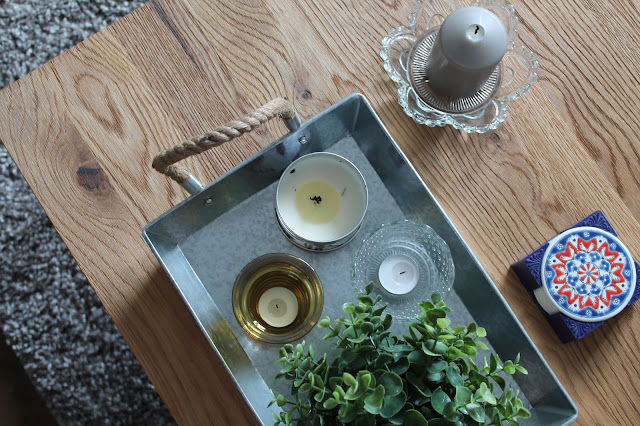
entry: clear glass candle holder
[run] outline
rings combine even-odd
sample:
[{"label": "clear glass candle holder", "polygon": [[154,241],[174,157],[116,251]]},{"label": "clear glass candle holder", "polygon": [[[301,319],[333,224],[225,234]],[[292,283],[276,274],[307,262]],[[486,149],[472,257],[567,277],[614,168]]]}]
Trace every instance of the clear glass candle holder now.
[{"label": "clear glass candle holder", "polygon": [[367,283],[374,282],[373,296],[381,295],[387,305],[387,312],[399,319],[413,319],[422,312],[417,304],[424,300],[430,300],[431,293],[438,291],[444,299],[450,292],[454,283],[455,269],[450,251],[445,241],[428,225],[405,220],[393,223],[384,224],[367,236],[356,252],[351,271],[352,283],[356,291],[363,292]]},{"label": "clear glass candle holder", "polygon": [[[471,133],[475,132],[483,133],[496,128],[506,119],[509,103],[528,91],[537,78],[537,72],[539,65],[532,52],[519,42],[517,30],[518,19],[513,6],[496,0],[417,0],[414,4],[414,9],[409,18],[409,25],[393,29],[382,41],[382,49],[380,53],[384,61],[384,67],[393,81],[398,84],[398,100],[405,113],[419,123],[433,127],[450,125],[455,128]],[[475,94],[460,98],[439,95],[428,83],[427,71],[429,56],[441,25],[445,18],[452,12],[466,6],[477,6],[493,12],[502,22],[507,32],[508,42],[505,55],[482,87]]]}]

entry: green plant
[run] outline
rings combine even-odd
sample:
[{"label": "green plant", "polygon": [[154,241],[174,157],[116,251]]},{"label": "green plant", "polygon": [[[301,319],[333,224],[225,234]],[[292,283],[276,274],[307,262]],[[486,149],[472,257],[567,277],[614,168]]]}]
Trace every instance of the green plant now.
[{"label": "green plant", "polygon": [[370,283],[364,293],[359,294],[357,303],[345,303],[342,308],[349,318],[338,318],[332,327],[329,317],[320,320],[319,327],[330,330],[324,339],[335,339],[339,354],[329,365],[326,353],[316,361],[312,344],[305,353],[305,342],[295,346],[288,344],[281,349],[278,363],[282,366],[277,378],[284,378],[292,383],[290,400],[282,395],[275,396],[269,405],[276,404],[284,410],[274,416],[277,425],[291,423],[321,425],[344,424],[367,425],[386,424],[427,425],[501,424],[505,421],[517,425],[517,418],[528,418],[530,414],[518,397],[518,392],[508,389],[502,374],[528,373],[519,363],[519,353],[513,361],[501,362],[497,355],[491,354],[480,367],[470,358],[477,354],[477,349],[487,350],[487,346],[477,338],[486,336],[485,330],[474,323],[452,328],[447,314],[452,310],[445,305],[438,292],[433,294],[430,301],[424,301],[419,304],[423,314],[408,326],[408,334],[400,338],[388,332],[393,318],[389,315],[382,317],[386,305],[379,307],[380,295],[374,300],[370,295],[372,288]]}]

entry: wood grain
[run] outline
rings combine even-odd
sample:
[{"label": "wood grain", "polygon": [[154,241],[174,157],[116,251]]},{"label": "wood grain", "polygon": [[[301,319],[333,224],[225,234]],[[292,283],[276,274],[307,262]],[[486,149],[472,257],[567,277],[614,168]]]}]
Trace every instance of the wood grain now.
[{"label": "wood grain", "polygon": [[[380,40],[390,29],[406,24],[411,1],[272,0],[155,0],[0,92],[0,136],[73,255],[179,424],[237,424],[254,422],[190,314],[141,237],[142,226],[186,197],[181,188],[150,169],[151,156],[176,142],[211,129],[280,95],[292,100],[304,120],[355,91],[363,93],[456,225],[580,409],[579,424],[636,424],[639,418],[634,399],[640,392],[637,362],[640,345],[640,308],[634,305],[581,341],[562,345],[509,269],[510,264],[559,231],[597,209],[602,209],[636,258],[640,258],[640,142],[636,134],[640,124],[640,14],[637,3],[618,0],[600,2],[569,0],[514,3],[521,19],[520,36],[541,62],[539,82],[510,108],[508,120],[496,131],[474,136],[448,128],[429,128],[416,124],[404,114],[396,99],[396,88],[384,72],[379,55]],[[184,163],[204,182],[212,180],[285,132],[282,125],[275,121],[249,135]]]}]

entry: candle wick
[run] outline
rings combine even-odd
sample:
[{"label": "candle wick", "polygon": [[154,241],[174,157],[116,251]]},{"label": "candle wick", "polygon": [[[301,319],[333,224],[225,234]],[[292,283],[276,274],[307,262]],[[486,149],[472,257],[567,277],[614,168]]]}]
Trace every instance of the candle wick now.
[{"label": "candle wick", "polygon": [[399,273],[401,275],[407,272],[405,271],[403,271]]},{"label": "candle wick", "polygon": [[278,305],[276,303],[275,307],[276,305],[276,309],[279,309]]},{"label": "candle wick", "polygon": [[313,202],[317,205],[321,203],[322,201],[322,200],[321,196],[317,196],[317,195],[313,197],[310,197],[310,200],[315,201]]},{"label": "candle wick", "polygon": [[477,34],[480,29],[480,26],[478,25],[477,24],[476,29],[474,34]]}]

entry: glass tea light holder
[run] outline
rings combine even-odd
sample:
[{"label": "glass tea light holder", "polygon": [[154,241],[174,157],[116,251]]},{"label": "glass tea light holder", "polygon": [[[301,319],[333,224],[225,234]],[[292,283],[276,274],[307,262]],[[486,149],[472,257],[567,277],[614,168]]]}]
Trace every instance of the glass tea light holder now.
[{"label": "glass tea light holder", "polygon": [[366,213],[368,202],[368,192],[366,183],[360,171],[347,159],[336,154],[324,152],[317,152],[300,157],[286,168],[279,181],[276,193],[276,214],[279,225],[286,237],[298,247],[311,251],[330,251],[342,247],[354,238],[360,227]]},{"label": "glass tea light holder", "polygon": [[499,1],[417,0],[409,20],[409,25],[392,30],[383,40],[381,53],[385,69],[398,85],[399,102],[406,114],[419,123],[434,127],[449,125],[470,133],[477,132],[482,133],[498,127],[506,118],[509,103],[527,91],[536,80],[539,65],[532,52],[518,42],[517,29],[518,20],[513,6]]},{"label": "glass tea light holder", "polygon": [[374,282],[373,294],[381,296],[388,305],[386,310],[396,318],[413,319],[422,312],[417,304],[424,300],[429,300],[432,293],[438,290],[444,299],[451,291],[455,274],[455,268],[449,248],[443,239],[428,225],[405,220],[393,223],[384,224],[367,236],[356,252],[351,271],[352,283],[356,291],[363,292],[367,283]]},{"label": "glass tea light holder", "polygon": [[232,298],[233,311],[240,325],[249,336],[263,342],[280,344],[297,340],[309,332],[317,322],[322,312],[324,301],[323,287],[316,273],[311,266],[301,259],[292,255],[280,253],[262,255],[248,263],[237,277],[233,287]]}]

